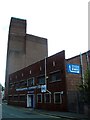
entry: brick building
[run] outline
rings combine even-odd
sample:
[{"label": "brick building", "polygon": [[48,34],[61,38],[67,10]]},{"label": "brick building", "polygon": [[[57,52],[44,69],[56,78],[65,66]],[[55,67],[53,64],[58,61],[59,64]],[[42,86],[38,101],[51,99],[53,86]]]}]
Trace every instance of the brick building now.
[{"label": "brick building", "polygon": [[[88,66],[90,63],[90,51],[88,51],[80,55],[75,56],[66,60],[66,64],[68,65],[69,64],[73,65],[75,64],[79,66],[80,72],[81,73],[78,73],[66,72],[66,76],[67,88],[67,93],[68,99],[67,97],[68,101],[68,111],[73,112],[82,112],[84,111],[84,107],[83,104],[80,99],[80,95],[78,90],[78,86],[82,80],[84,83],[84,75]],[[67,67],[66,68],[67,70]]]},{"label": "brick building", "polygon": [[27,23],[27,21],[23,19],[15,18],[12,17],[10,22],[8,38],[8,43],[7,54],[6,69],[6,73],[5,88],[6,86],[5,93],[7,97],[8,91],[7,93],[8,85],[8,75],[21,69],[38,61],[43,59],[48,56],[48,46],[47,39],[45,38],[40,37],[29,34],[26,33]]},{"label": "brick building", "polygon": [[[8,104],[19,105],[26,107],[32,107],[42,109],[53,110],[66,111],[67,109],[67,100],[66,85],[65,68],[65,52],[63,51],[61,52],[56,54],[40,61],[36,62],[36,63],[29,66],[14,73],[9,76],[9,89]],[[47,90],[45,91],[46,86],[47,86]],[[45,69],[46,68],[46,75],[45,73]],[[45,63],[46,63],[46,67],[45,67]]]},{"label": "brick building", "polygon": [[90,60],[90,51],[86,52],[81,55],[78,55],[69,59],[65,59],[65,51],[62,51],[58,53],[45,59],[39,61],[31,65],[20,70],[9,75],[9,87],[8,104],[16,105],[26,107],[30,107],[34,108],[52,110],[65,111],[78,112],[82,109],[79,102],[78,90],[77,88],[81,80],[83,80],[82,78],[85,71],[86,70]]}]

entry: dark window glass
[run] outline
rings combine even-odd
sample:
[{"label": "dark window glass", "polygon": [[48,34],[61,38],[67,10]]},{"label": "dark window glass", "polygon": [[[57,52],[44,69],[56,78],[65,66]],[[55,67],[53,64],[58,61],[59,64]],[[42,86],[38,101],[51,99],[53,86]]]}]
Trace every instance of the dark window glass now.
[{"label": "dark window glass", "polygon": [[20,101],[25,101],[25,95],[21,96],[20,97]]},{"label": "dark window glass", "polygon": [[12,98],[14,97],[10,96],[8,98],[10,101],[14,99]]},{"label": "dark window glass", "polygon": [[54,93],[54,103],[61,104],[62,102],[61,93]]},{"label": "dark window glass", "polygon": [[14,101],[18,101],[18,96],[14,96]]},{"label": "dark window glass", "polygon": [[45,84],[45,76],[41,77],[38,77],[38,84],[41,85]]},{"label": "dark window glass", "polygon": [[28,78],[28,86],[33,86],[34,84],[34,78],[30,78],[29,80]]},{"label": "dark window glass", "polygon": [[52,73],[50,77],[50,82],[53,82],[61,80],[60,72],[54,72],[56,73]]},{"label": "dark window glass", "polygon": [[51,94],[45,94],[45,103],[50,103],[51,101]]},{"label": "dark window glass", "polygon": [[14,84],[16,89],[19,88],[20,88],[20,83],[16,83]]},{"label": "dark window glass", "polygon": [[27,86],[27,81],[21,81],[19,85],[20,87],[21,88]]}]

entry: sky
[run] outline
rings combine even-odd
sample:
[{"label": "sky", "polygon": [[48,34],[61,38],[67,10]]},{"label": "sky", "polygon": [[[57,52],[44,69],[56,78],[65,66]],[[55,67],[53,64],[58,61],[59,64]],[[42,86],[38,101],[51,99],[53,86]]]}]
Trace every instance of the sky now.
[{"label": "sky", "polygon": [[54,54],[63,50],[65,50],[66,59],[67,58],[69,58],[75,56],[88,50],[88,0],[0,0],[0,82],[4,87],[5,80],[5,76],[6,58],[7,48],[8,36],[9,26],[11,17],[21,18],[22,19],[26,19],[27,21],[27,34],[30,34],[46,38],[48,39],[48,55],[50,56]]}]

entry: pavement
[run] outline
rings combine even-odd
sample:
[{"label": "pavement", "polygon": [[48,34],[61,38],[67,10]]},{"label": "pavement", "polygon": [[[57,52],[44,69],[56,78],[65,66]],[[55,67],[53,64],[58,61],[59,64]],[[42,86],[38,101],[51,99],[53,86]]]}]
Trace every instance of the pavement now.
[{"label": "pavement", "polygon": [[[71,119],[71,120],[88,120],[88,116],[84,114],[72,113],[71,112],[46,111],[46,110],[42,110],[42,109],[34,109],[35,112],[39,112],[40,114],[50,115],[50,116],[55,116],[55,117],[65,118],[70,120]],[[30,110],[30,108],[28,108],[28,110]],[[27,108],[26,108],[27,109]],[[89,120],[90,120],[90,119]]]},{"label": "pavement", "polygon": [[0,120],[1,120],[2,116],[2,104],[0,104]]}]

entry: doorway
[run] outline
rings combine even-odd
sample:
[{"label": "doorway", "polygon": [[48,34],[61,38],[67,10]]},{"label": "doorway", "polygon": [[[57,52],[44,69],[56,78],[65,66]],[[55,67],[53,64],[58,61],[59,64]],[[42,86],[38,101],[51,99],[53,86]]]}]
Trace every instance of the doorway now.
[{"label": "doorway", "polygon": [[27,97],[27,107],[34,108],[35,107],[35,103],[34,94],[28,94]]}]

